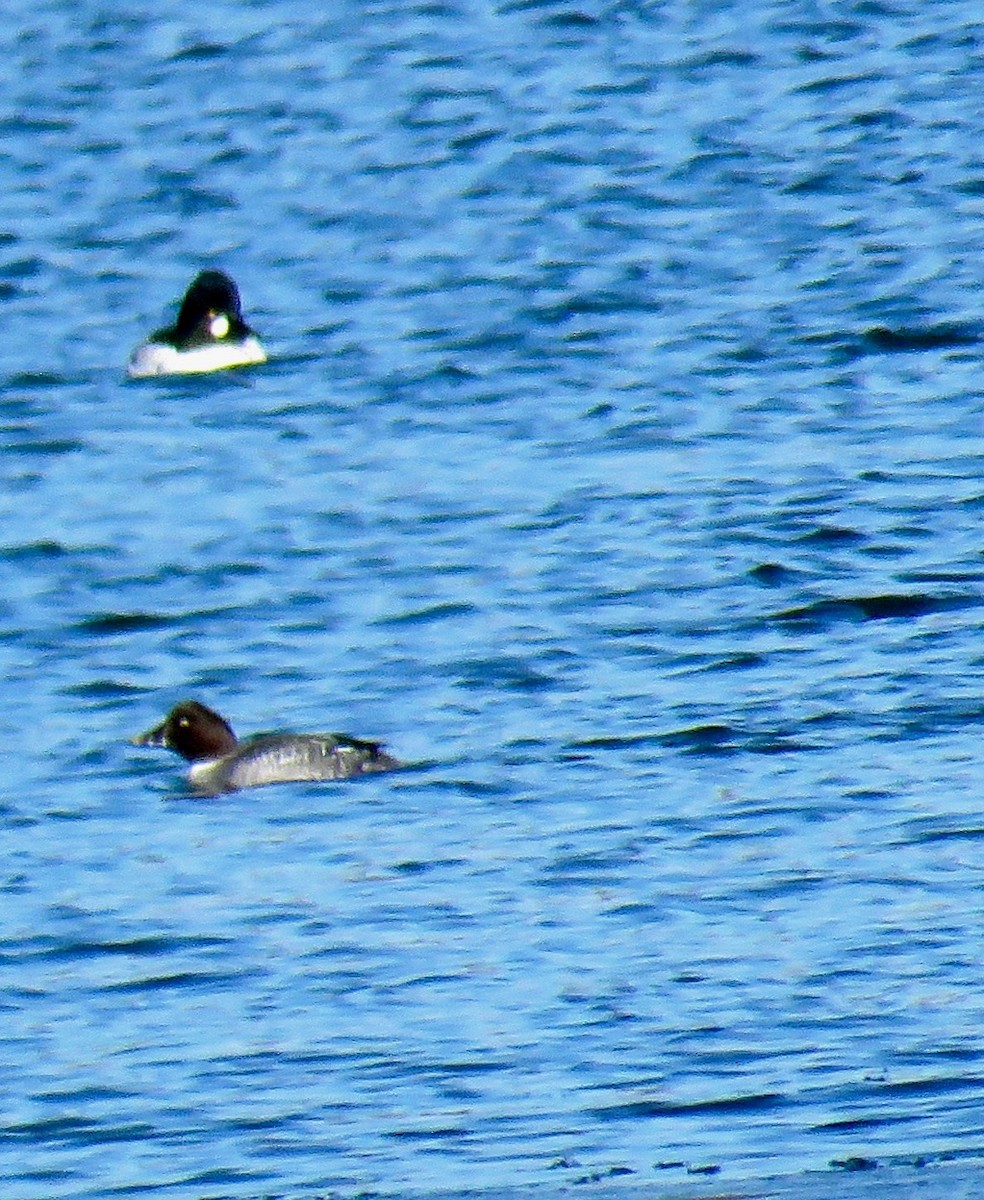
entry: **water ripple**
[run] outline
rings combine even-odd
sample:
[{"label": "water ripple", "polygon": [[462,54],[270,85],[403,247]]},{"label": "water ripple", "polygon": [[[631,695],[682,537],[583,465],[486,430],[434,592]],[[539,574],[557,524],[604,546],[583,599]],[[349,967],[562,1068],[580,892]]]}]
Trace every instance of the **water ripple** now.
[{"label": "water ripple", "polygon": [[[799,1172],[794,1189],[832,1196],[849,1170],[903,1192],[927,1162],[976,1182],[981,1148],[971,1107],[979,1084],[981,593],[979,12],[955,0],[942,23],[930,6],[659,6],[507,0],[490,11],[388,0],[322,11],[285,1],[118,14],[84,3],[13,8],[0,33],[7,64],[0,285],[4,302],[2,687],[3,1063],[10,1200],[157,1192],[178,1197],[490,1191],[744,1187],[743,1179]],[[187,793],[179,759],[129,746],[127,738],[188,694],[216,705],[241,729],[339,729],[384,740],[414,768],[353,786],[285,785],[199,802]],[[188,280],[206,264],[232,271],[271,360],[258,372],[127,383],[129,349],[170,318]]]}]

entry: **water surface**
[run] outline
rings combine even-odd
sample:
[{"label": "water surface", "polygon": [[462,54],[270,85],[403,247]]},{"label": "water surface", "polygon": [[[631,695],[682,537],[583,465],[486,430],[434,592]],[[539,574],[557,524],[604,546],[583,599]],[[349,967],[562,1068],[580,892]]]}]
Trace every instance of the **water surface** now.
[{"label": "water surface", "polygon": [[[56,2],[10,9],[2,39],[0,471],[0,821],[3,1195],[247,1197],[619,1185],[678,1189],[714,1170],[725,1188],[762,1175],[978,1158],[984,1030],[980,982],[984,453],[981,449],[982,24],[970,3],[680,5],[543,2],[311,5],[271,0],[171,13]],[[242,731],[335,728],[382,739],[415,769],[342,786],[289,785],[203,802],[188,798],[178,761],[127,744],[185,695],[215,705]],[[126,356],[205,264],[233,272],[272,361],[249,374],[131,384]]]}]

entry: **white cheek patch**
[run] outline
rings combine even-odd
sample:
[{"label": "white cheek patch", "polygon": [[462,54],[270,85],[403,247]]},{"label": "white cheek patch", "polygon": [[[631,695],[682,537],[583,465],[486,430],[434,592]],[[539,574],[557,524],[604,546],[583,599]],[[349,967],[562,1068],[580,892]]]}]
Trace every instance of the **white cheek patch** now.
[{"label": "white cheek patch", "polygon": [[212,318],[209,327],[209,331],[212,337],[219,339],[224,337],[229,333],[230,325],[228,318],[223,314],[219,314]]}]

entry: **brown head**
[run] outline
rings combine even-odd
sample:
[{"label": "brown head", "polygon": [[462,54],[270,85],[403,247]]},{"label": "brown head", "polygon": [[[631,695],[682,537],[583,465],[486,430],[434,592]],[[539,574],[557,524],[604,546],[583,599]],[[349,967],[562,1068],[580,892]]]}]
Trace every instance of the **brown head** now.
[{"label": "brown head", "polygon": [[161,724],[133,739],[133,744],[169,748],[191,762],[213,759],[229,753],[237,746],[237,739],[230,725],[215,711],[197,702],[188,700],[181,702],[172,709]]}]

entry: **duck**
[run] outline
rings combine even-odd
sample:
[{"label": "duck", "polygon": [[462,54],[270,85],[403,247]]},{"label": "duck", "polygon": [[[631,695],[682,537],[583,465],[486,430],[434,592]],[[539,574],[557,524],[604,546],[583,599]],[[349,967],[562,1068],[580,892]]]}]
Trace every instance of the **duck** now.
[{"label": "duck", "polygon": [[244,320],[238,288],[230,276],[219,270],[204,270],[197,275],[183,297],[175,325],[154,332],[133,351],[127,366],[128,377],[135,379],[164,375],[197,374],[266,362],[267,356],[257,336]]},{"label": "duck", "polygon": [[381,744],[336,733],[261,733],[240,741],[225,717],[196,700],[183,700],[172,708],[160,724],[132,739],[133,745],[170,748],[191,764],[187,780],[194,791],[206,797],[274,783],[345,779],[399,769],[405,765],[384,751]]}]

